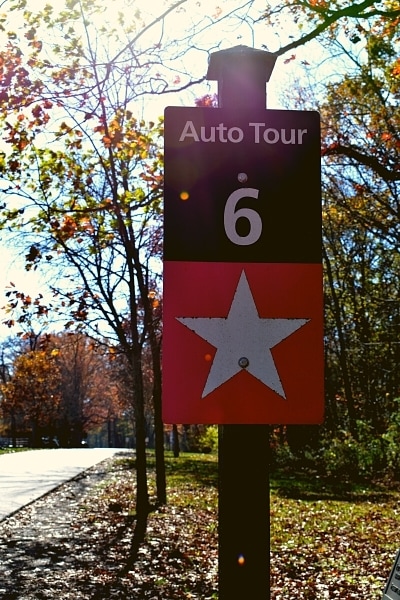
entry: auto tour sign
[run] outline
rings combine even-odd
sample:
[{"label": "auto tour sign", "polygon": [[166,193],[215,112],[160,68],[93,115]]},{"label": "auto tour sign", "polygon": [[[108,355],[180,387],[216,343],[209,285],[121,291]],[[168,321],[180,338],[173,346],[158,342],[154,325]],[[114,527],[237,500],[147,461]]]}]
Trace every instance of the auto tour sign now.
[{"label": "auto tour sign", "polygon": [[322,288],[319,114],[312,112],[266,110],[243,112],[224,109],[168,107],[165,113],[164,295],[163,310],[163,419],[170,423],[318,423],[323,417],[323,313]]}]

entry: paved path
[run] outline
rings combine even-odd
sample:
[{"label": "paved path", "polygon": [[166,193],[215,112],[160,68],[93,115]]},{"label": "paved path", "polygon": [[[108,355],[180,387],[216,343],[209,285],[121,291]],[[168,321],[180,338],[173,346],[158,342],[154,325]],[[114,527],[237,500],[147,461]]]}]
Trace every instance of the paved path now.
[{"label": "paved path", "polygon": [[123,450],[119,449],[86,449],[50,449],[36,450],[6,454],[0,456],[0,520],[50,491],[62,483],[74,477],[85,470]]}]

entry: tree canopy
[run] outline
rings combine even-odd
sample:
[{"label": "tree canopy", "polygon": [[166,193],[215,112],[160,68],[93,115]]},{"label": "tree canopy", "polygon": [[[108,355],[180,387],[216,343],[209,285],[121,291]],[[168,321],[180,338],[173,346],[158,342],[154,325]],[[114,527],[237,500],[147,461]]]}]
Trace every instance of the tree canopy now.
[{"label": "tree canopy", "polygon": [[[366,431],[387,436],[399,393],[399,173],[399,2],[291,0],[269,3],[254,17],[253,2],[224,2],[206,15],[205,4],[180,0],[170,3],[156,15],[128,0],[116,5],[95,0],[67,0],[60,8],[44,2],[33,9],[27,1],[14,0],[0,22],[3,50],[0,57],[0,183],[2,236],[7,243],[12,233],[22,245],[28,270],[43,270],[49,274],[51,294],[40,293],[36,298],[15,287],[8,290],[9,326],[18,322],[31,329],[32,316],[47,316],[50,323],[60,316],[66,329],[89,332],[121,361],[129,383],[129,403],[134,408],[137,446],[138,512],[145,517],[150,505],[146,474],[146,411],[151,401],[158,443],[157,465],[163,465],[164,430],[161,422],[162,244],[163,123],[158,114],[148,117],[146,104],[153,95],[185,90],[205,77],[207,54],[220,45],[207,46],[206,33],[226,19],[232,36],[239,22],[251,29],[279,32],[279,46],[273,51],[287,63],[296,64],[295,49],[318,39],[330,64],[314,70],[320,58],[302,64],[310,82],[291,89],[290,106],[320,110],[322,121],[324,248],[326,317],[325,341],[327,417],[324,430],[344,445],[349,438],[360,441]],[[167,499],[162,468],[157,473],[158,500]],[[203,56],[202,66],[185,67],[190,52]],[[175,33],[174,20],[186,23],[186,31]],[[39,362],[40,354],[28,357]]]},{"label": "tree canopy", "polygon": [[396,33],[400,20],[400,8],[397,0],[390,0],[379,2],[375,0],[362,0],[355,2],[344,0],[329,1],[325,0],[284,0],[277,2],[268,2],[262,18],[269,26],[281,26],[284,38],[285,24],[290,23],[297,25],[298,35],[291,35],[292,41],[288,40],[275,52],[279,55],[283,55],[319,37],[327,36],[328,40],[334,41],[338,35],[346,37],[351,43],[358,43],[364,35],[365,30],[369,30],[371,25],[379,36],[385,36],[388,32]]}]

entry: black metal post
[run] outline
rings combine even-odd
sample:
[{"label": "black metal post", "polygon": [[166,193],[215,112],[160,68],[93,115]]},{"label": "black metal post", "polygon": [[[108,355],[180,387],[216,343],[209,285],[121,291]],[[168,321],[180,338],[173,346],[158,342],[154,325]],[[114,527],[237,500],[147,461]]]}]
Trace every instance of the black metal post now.
[{"label": "black metal post", "polygon": [[[269,491],[269,425],[225,425],[219,427],[219,600],[265,600],[270,597],[270,540]],[[247,111],[266,108],[266,86],[275,64],[276,56],[266,51],[256,50],[243,46],[238,46],[211,54],[207,78],[218,81],[218,99],[220,107]]]}]

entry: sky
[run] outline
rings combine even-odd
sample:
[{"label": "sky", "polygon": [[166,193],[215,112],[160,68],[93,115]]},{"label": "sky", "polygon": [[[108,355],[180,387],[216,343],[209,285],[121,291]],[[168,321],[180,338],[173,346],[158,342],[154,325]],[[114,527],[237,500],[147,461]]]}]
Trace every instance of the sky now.
[{"label": "sky", "polygon": [[[231,18],[215,28],[207,28],[195,38],[197,48],[212,48],[219,43],[221,49],[235,46],[240,44],[261,49],[275,50],[288,41],[288,36],[296,32],[296,27],[288,22],[286,30],[276,31],[267,31],[265,25],[252,23],[243,19],[245,12],[243,9],[236,14],[236,18]],[[9,243],[5,243],[0,241],[1,260],[0,279],[0,321],[7,317],[1,309],[6,301],[5,295],[3,300],[2,290],[7,292],[12,281],[17,288],[34,297],[43,290],[43,282],[39,272],[26,272],[23,259]],[[209,16],[209,21],[232,11],[232,7],[245,5],[245,0],[188,0],[181,10],[169,17],[169,24],[174,23],[167,30],[171,40],[185,35],[204,12]],[[145,118],[154,118],[162,114],[165,107],[169,105],[193,106],[195,98],[208,93],[214,93],[217,89],[217,82],[205,82],[195,88],[182,93],[148,97],[138,101],[137,110],[143,113]],[[302,55],[308,56],[309,48],[299,50],[296,62],[285,63],[283,58],[278,59],[268,87],[268,108],[282,108],[282,92],[290,87],[298,72],[303,71],[300,67]],[[206,73],[208,65],[207,53],[202,50],[193,50],[193,52],[183,54],[181,66],[195,77],[200,77]],[[170,3],[163,0],[132,0],[131,4],[142,9],[142,19],[147,23],[153,18],[151,12],[157,15]],[[253,0],[250,17],[256,17],[265,4],[262,0]],[[114,11],[124,10],[124,0],[112,0],[110,6]],[[30,0],[28,5],[31,10],[39,8],[45,4],[47,0]],[[2,324],[0,324],[0,336],[5,336],[15,332]],[[161,31],[155,27],[148,35],[157,38]]]}]

